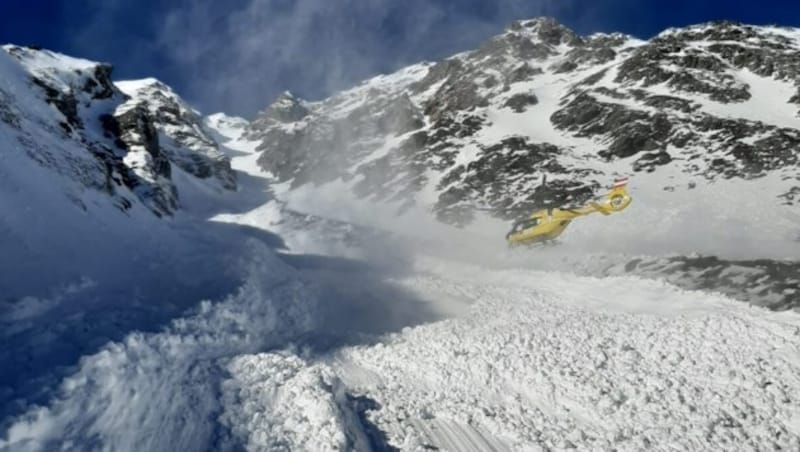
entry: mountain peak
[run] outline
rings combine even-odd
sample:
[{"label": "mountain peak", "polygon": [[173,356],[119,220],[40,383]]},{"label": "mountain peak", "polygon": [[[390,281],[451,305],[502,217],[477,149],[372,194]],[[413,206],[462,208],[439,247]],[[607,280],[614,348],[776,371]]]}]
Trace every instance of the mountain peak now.
[{"label": "mountain peak", "polygon": [[287,90],[280,94],[276,99],[267,109],[263,114],[266,117],[279,122],[292,122],[297,121],[308,115],[310,111],[306,106],[304,101],[294,96],[291,92]]},{"label": "mountain peak", "polygon": [[11,44],[1,46],[4,51],[19,61],[23,66],[32,71],[43,71],[55,69],[59,69],[63,71],[85,71],[92,70],[98,66],[103,66],[112,67],[107,63],[101,63],[89,60],[69,56],[56,52],[38,47],[23,46]]},{"label": "mountain peak", "polygon": [[218,144],[213,137],[213,133],[205,127],[205,122],[200,113],[194,109],[167,85],[155,78],[145,78],[138,80],[116,82],[117,86],[132,99],[121,108],[133,108],[143,104],[154,121],[156,129],[161,132],[163,140],[161,147],[170,160],[184,171],[201,179],[216,178],[224,189],[232,189],[236,188],[236,179],[228,160],[220,150]]},{"label": "mountain peak", "polygon": [[118,81],[114,83],[123,91],[129,95],[134,92],[146,89],[156,89],[169,92],[172,92],[171,88],[156,78],[150,77],[141,79]]},{"label": "mountain peak", "polygon": [[150,108],[151,112],[157,115],[157,111],[166,107],[176,115],[190,116],[197,119],[201,114],[192,108],[169,86],[155,78],[150,77],[136,80],[118,81],[114,83],[120,90],[135,101],[148,103]]},{"label": "mountain peak", "polygon": [[20,67],[33,79],[35,83],[46,90],[50,90],[49,97],[60,95],[73,96],[77,93],[83,93],[94,98],[108,98],[119,93],[114,87],[111,78],[113,67],[109,64],[69,56],[56,52],[36,47],[28,47],[9,44],[2,46],[2,50],[19,63]]},{"label": "mountain peak", "polygon": [[516,21],[511,24],[509,28],[510,32],[524,32],[527,34],[532,34],[537,38],[546,44],[553,45],[565,44],[572,45],[580,44],[581,38],[572,30],[551,17],[544,16],[536,18],[520,21]]}]

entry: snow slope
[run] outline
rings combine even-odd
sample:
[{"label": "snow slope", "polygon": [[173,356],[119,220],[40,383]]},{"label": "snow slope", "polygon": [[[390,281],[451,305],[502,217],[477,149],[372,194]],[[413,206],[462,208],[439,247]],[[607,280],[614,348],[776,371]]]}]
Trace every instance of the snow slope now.
[{"label": "snow slope", "polygon": [[[376,344],[348,346],[328,352],[284,345],[306,332],[326,330],[326,319],[315,295],[279,263],[266,258],[261,271],[235,295],[217,303],[203,303],[196,313],[178,320],[160,333],[134,334],[82,360],[78,370],[63,382],[58,396],[43,408],[35,408],[12,423],[0,445],[6,450],[41,450],[72,446],[114,450],[160,450],[244,447],[248,450],[365,450],[389,446],[407,450],[537,450],[577,448],[638,450],[776,448],[792,450],[800,446],[800,318],[747,307],[723,297],[683,291],[664,283],[628,278],[586,278],[525,270],[494,271],[437,260],[422,260],[413,274],[393,282],[439,310],[444,300],[459,313],[453,318],[391,333]],[[346,284],[355,284],[360,275],[352,274]],[[389,299],[378,310],[391,310]]]}]

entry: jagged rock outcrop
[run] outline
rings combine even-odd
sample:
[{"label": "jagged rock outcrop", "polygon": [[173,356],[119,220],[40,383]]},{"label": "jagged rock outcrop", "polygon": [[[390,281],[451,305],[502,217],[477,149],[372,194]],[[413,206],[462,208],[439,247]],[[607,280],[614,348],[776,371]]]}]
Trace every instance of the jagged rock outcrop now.
[{"label": "jagged rock outcrop", "polygon": [[106,129],[116,137],[116,141],[124,151],[122,161],[125,167],[130,169],[137,177],[124,177],[125,184],[137,194],[150,208],[156,215],[169,215],[179,207],[177,190],[171,182],[171,165],[169,160],[162,151],[159,143],[158,134],[146,108],[141,104],[132,104],[126,103],[119,107],[112,116],[104,118]]},{"label": "jagged rock outcrop", "polygon": [[0,122],[11,128],[1,131],[30,158],[42,167],[65,177],[67,197],[84,210],[91,206],[84,201],[86,189],[102,191],[111,197],[113,204],[123,211],[129,211],[138,201],[157,216],[170,216],[180,206],[178,190],[173,179],[173,165],[200,179],[215,177],[223,188],[235,189],[235,179],[228,158],[221,153],[217,144],[203,129],[201,116],[189,108],[168,87],[155,81],[142,86],[141,96],[128,97],[112,82],[110,65],[70,57],[45,50],[9,45],[0,53],[0,68],[6,76],[4,85],[0,89]]},{"label": "jagged rock outcrop", "polygon": [[301,100],[293,96],[290,92],[286,91],[280,96],[274,102],[264,113],[264,117],[275,121],[288,123],[298,121],[307,116],[311,112],[305,106]]},{"label": "jagged rock outcrop", "polygon": [[144,108],[152,119],[153,125],[159,133],[159,146],[170,162],[189,174],[201,179],[213,179],[224,189],[232,190],[236,189],[236,177],[230,165],[230,160],[220,149],[219,145],[211,136],[211,132],[205,129],[202,116],[190,107],[166,85],[154,79],[145,79],[136,81],[118,82],[118,86],[131,97],[130,101]]},{"label": "jagged rock outcrop", "polygon": [[[791,98],[781,98],[781,91],[799,83],[800,45],[779,29],[760,28],[729,22],[719,22],[682,29],[669,30],[637,48],[629,57],[614,67],[601,71],[572,90],[563,100],[563,105],[550,119],[560,129],[581,137],[592,137],[609,144],[598,152],[605,158],[627,158],[639,154],[631,165],[634,171],[653,171],[656,166],[672,164],[682,165],[685,172],[706,178],[759,177],[771,171],[786,170],[787,178],[798,163],[798,129],[800,118],[788,108],[783,121],[770,121],[769,115],[758,117],[758,106],[748,113],[735,106],[756,102],[765,110],[790,102]],[[730,104],[742,116],[734,119],[724,113]],[[683,154],[682,163],[677,163],[671,154],[677,152]],[[795,125],[791,119],[798,118]]]},{"label": "jagged rock outcrop", "polygon": [[[0,57],[4,73],[8,74],[7,84],[0,88],[9,120],[5,122],[13,127],[8,133],[14,143],[30,158],[42,167],[61,175],[76,185],[66,196],[84,210],[89,207],[82,201],[80,191],[85,188],[102,191],[108,194],[120,209],[125,210],[131,208],[134,188],[143,193],[155,176],[144,179],[124,163],[125,145],[120,139],[122,132],[113,115],[116,108],[125,102],[125,95],[115,88],[109,77],[112,69],[107,65],[69,57],[48,51],[16,46],[4,46]],[[105,130],[105,134],[97,134],[98,130]]]}]

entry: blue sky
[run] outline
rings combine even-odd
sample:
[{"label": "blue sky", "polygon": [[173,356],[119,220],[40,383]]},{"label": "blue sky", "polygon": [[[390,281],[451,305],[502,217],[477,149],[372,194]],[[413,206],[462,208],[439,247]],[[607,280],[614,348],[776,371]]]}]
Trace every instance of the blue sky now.
[{"label": "blue sky", "polygon": [[580,33],[620,31],[647,39],[664,28],[720,19],[736,20],[750,23],[800,26],[800,2],[787,0],[742,1],[543,0],[80,0],[0,0],[0,42],[39,45],[69,54],[113,63],[116,79],[154,76],[168,83],[206,114],[217,110],[250,117],[285,89],[307,98],[319,98],[374,74],[386,72],[423,59],[434,60],[474,47],[487,38],[502,31],[509,21],[543,15],[551,16]]}]

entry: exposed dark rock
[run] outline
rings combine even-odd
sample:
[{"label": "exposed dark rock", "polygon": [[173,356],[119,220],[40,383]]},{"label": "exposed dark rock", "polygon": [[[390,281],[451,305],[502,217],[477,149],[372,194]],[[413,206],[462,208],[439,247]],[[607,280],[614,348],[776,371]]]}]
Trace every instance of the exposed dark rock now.
[{"label": "exposed dark rock", "polygon": [[158,139],[158,134],[145,106],[140,104],[113,115],[113,121],[117,123],[113,126],[108,125],[112,120],[104,119],[109,131],[118,131],[119,135],[116,141],[124,143],[126,150],[126,160],[135,155],[134,159],[129,161],[127,165],[135,176],[127,172],[123,173],[126,177],[125,184],[130,188],[158,215],[171,215],[178,207],[178,200],[176,188],[171,182],[171,166],[169,160],[161,151]]},{"label": "exposed dark rock", "polygon": [[757,140],[751,145],[738,144],[731,152],[745,167],[745,172],[756,173],[784,168],[800,168],[800,131],[789,129],[778,129],[762,139]]},{"label": "exposed dark rock", "polygon": [[292,122],[297,121],[307,116],[310,112],[302,103],[301,101],[288,92],[284,92],[281,96],[279,96],[273,104],[264,112],[263,116],[279,122]]},{"label": "exposed dark rock", "polygon": [[[645,87],[662,83],[666,83],[675,90],[686,92],[708,94],[711,99],[721,102],[740,102],[751,98],[747,85],[740,84],[729,74],[722,70],[729,66],[713,55],[687,48],[686,43],[671,36],[657,38],[636,50],[634,54],[621,65],[615,81],[621,83],[628,81],[640,81]],[[676,66],[683,69],[677,70]]]},{"label": "exposed dark rock", "polygon": [[481,97],[478,93],[478,86],[473,82],[464,80],[460,80],[442,86],[425,106],[424,113],[434,121],[437,121],[448,115],[452,115],[460,111],[469,111],[479,107],[484,107],[488,106],[488,99]]},{"label": "exposed dark rock", "polygon": [[671,162],[672,159],[669,153],[665,151],[658,151],[660,152],[645,153],[633,163],[633,167],[634,171],[642,171],[644,170],[650,172],[654,171],[657,166],[665,165]]},{"label": "exposed dark rock", "polygon": [[652,115],[646,112],[629,109],[619,104],[612,104],[600,102],[587,93],[581,93],[563,108],[559,110],[551,116],[551,120],[557,127],[575,132],[579,136],[605,135],[613,140],[606,151],[601,151],[600,155],[608,158],[612,157],[623,158],[634,155],[638,152],[664,148],[672,126],[664,113]]},{"label": "exposed dark rock", "polygon": [[464,65],[459,59],[451,58],[435,64],[428,71],[425,77],[418,82],[410,85],[410,89],[414,92],[418,93],[426,91],[436,84],[452,77],[457,77],[464,69]]},{"label": "exposed dark rock", "polygon": [[538,98],[534,94],[530,93],[522,93],[511,96],[504,104],[504,107],[510,108],[516,112],[519,113],[526,111],[527,107],[538,104]]},{"label": "exposed dark rock", "polygon": [[162,152],[170,162],[187,173],[201,179],[215,179],[223,189],[233,190],[237,187],[236,176],[230,165],[230,159],[221,152],[217,143],[204,128],[202,119],[199,114],[183,103],[177,95],[167,86],[155,80],[150,80],[131,93],[135,98],[131,102],[139,102],[147,111],[161,137],[159,144]]},{"label": "exposed dark rock", "polygon": [[607,69],[603,69],[593,74],[581,81],[577,85],[579,86],[594,85],[602,79],[606,75],[608,71]]},{"label": "exposed dark rock", "polygon": [[673,96],[659,95],[654,95],[652,96],[647,96],[644,100],[644,105],[664,110],[674,110],[686,113],[691,113],[699,109],[699,105],[689,100]]},{"label": "exposed dark rock", "polygon": [[64,116],[69,127],[65,127],[65,131],[70,134],[72,128],[83,129],[83,124],[78,114],[78,103],[73,93],[65,93],[53,88],[41,79],[34,77],[32,79],[33,83],[41,88],[45,93],[47,102],[56,107]]},{"label": "exposed dark rock", "polygon": [[91,94],[93,99],[106,99],[110,98],[115,94],[116,90],[113,84],[111,77],[114,68],[109,64],[98,64],[94,70],[93,78],[87,78],[84,87],[84,91]]},{"label": "exposed dark rock", "polygon": [[574,61],[570,60],[566,60],[558,64],[554,69],[554,73],[561,73],[570,72],[578,68],[578,64]]},{"label": "exposed dark rock", "polygon": [[522,60],[540,60],[548,57],[554,54],[554,51],[548,46],[539,42],[535,42],[523,35],[511,34],[506,37],[505,40],[508,47],[508,50],[513,56]]},{"label": "exposed dark rock", "polygon": [[483,81],[482,86],[486,88],[491,88],[497,86],[499,83],[498,79],[494,76],[490,75]]},{"label": "exposed dark rock", "polygon": [[622,158],[630,156],[642,151],[665,148],[672,126],[665,114],[654,114],[643,121],[628,123],[612,131],[609,135],[615,138],[608,150],[609,154]]},{"label": "exposed dark rock", "polygon": [[[789,100],[790,103],[800,104],[800,86],[797,91]],[[798,112],[798,116],[800,116],[800,112]]]},{"label": "exposed dark rock", "polygon": [[435,132],[431,136],[431,142],[435,143],[448,141],[451,138],[466,138],[471,136],[478,132],[485,123],[484,118],[474,115],[467,114],[461,116],[461,120],[450,118],[450,117],[439,119],[434,125]]},{"label": "exposed dark rock", "polygon": [[531,80],[535,76],[543,73],[542,69],[537,67],[536,68],[531,66],[527,63],[523,63],[523,64],[515,68],[508,76],[505,82],[509,84],[513,83]]},{"label": "exposed dark rock", "polygon": [[104,114],[99,117],[103,129],[104,129],[106,137],[112,139],[117,149],[123,150],[127,150],[127,144],[121,140],[122,133],[123,133],[117,120],[112,114]]},{"label": "exposed dark rock", "polygon": [[[545,187],[539,185],[543,173],[568,173],[567,169],[557,163],[557,157],[562,151],[558,147],[544,143],[531,143],[521,137],[509,137],[497,144],[483,149],[481,157],[465,166],[458,166],[445,175],[440,184],[441,193],[437,202],[435,209],[440,220],[458,225],[471,221],[474,205],[486,206],[498,217],[512,219],[536,208],[582,202],[592,195],[592,186],[569,180],[554,180]],[[519,187],[536,187],[521,198]],[[507,180],[514,180],[515,184],[509,184]]]},{"label": "exposed dark rock", "polygon": [[562,44],[567,44],[571,46],[579,45],[584,41],[573,31],[558,22],[554,18],[548,17],[543,17],[536,19],[530,20],[523,23],[523,27],[536,30],[537,37],[543,42],[552,46],[556,46]]},{"label": "exposed dark rock", "polygon": [[590,92],[597,93],[613,98],[621,100],[628,98],[628,95],[618,90],[606,87],[599,87],[595,88]]},{"label": "exposed dark rock", "polygon": [[614,60],[617,56],[618,48],[625,44],[627,38],[623,35],[598,35],[591,39],[582,41],[567,53],[562,62],[557,65],[554,70],[558,73],[569,72],[583,65],[594,65],[603,64]]},{"label": "exposed dark rock", "polygon": [[15,112],[13,97],[2,89],[0,89],[0,121],[1,121],[17,129],[20,125],[18,116]]},{"label": "exposed dark rock", "polygon": [[[661,259],[639,259],[628,262],[624,267],[625,272],[647,277],[654,277],[664,279],[680,287],[691,290],[706,290],[719,292],[742,301],[774,310],[800,309],[800,262],[761,259],[736,261],[725,260],[712,256],[699,256],[695,257],[678,256]],[[613,275],[618,272],[618,267],[612,267],[606,272]]]}]

